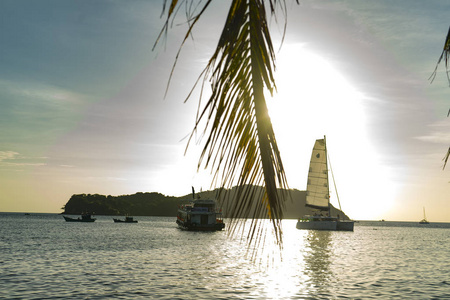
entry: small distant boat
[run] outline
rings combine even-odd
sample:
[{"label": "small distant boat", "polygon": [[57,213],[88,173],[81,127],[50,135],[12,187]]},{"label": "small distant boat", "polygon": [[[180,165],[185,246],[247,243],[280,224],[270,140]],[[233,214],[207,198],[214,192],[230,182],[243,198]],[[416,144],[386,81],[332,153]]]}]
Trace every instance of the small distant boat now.
[{"label": "small distant boat", "polygon": [[424,218],[418,223],[421,224],[429,224],[429,222],[426,218],[425,212],[425,208],[423,208],[423,210]]},{"label": "small distant boat", "polygon": [[328,170],[328,166],[326,142],[326,136],[322,139],[316,139],[311,156],[306,195],[306,206],[313,208],[317,212],[313,215],[308,215],[298,220],[296,227],[298,229],[325,230],[336,231],[354,231],[354,221],[340,219],[339,215],[335,217],[331,215]]},{"label": "small distant boat", "polygon": [[66,217],[68,216],[63,216],[66,222],[93,222],[97,219],[93,218],[92,219],[92,215],[86,213],[81,215],[81,218],[79,217],[75,219],[76,218]]},{"label": "small distant boat", "polygon": [[136,220],[133,219],[135,218],[128,216],[126,216],[125,219],[126,220],[118,219],[113,218],[114,222],[117,223],[138,223],[138,221]]},{"label": "small distant boat", "polygon": [[223,220],[222,213],[216,206],[216,200],[212,199],[195,199],[195,193],[193,188],[193,197],[195,200],[188,204],[179,206],[177,214],[177,218],[176,222],[179,228],[183,230],[194,231],[218,231],[222,230],[225,226]]}]

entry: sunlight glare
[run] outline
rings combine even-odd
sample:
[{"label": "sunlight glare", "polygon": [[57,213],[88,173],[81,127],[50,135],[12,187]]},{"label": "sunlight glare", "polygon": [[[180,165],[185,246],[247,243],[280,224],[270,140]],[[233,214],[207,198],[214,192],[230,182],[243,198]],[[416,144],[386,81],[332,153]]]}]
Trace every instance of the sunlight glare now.
[{"label": "sunlight glare", "polygon": [[[278,56],[276,76],[277,92],[271,100],[268,94],[268,107],[290,187],[305,190],[308,166],[314,141],[326,135],[328,147],[342,208],[353,219],[377,219],[392,206],[396,188],[390,179],[388,169],[380,163],[381,159],[374,148],[367,131],[368,119],[364,105],[367,101],[367,97],[355,88],[355,84],[350,83],[328,60],[308,50],[304,44],[284,45]],[[333,191],[331,202],[335,207],[339,207],[337,200],[333,200]],[[330,181],[330,190],[334,186]]]}]

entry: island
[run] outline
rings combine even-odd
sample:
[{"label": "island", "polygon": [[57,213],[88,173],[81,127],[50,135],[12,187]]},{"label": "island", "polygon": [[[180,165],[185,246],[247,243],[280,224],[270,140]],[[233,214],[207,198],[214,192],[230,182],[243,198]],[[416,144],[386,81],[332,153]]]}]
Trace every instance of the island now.
[{"label": "island", "polygon": [[[188,194],[180,197],[169,196],[156,192],[140,192],[130,195],[120,195],[116,196],[95,194],[74,194],[62,208],[62,214],[80,215],[85,212],[92,213],[98,215],[110,215],[114,216],[121,215],[146,216],[176,216],[178,206],[188,203],[193,198],[192,194]],[[305,206],[306,192],[294,189],[289,189],[288,195],[284,211],[284,219],[296,219],[311,212]],[[231,210],[226,208],[230,206],[229,199],[233,198],[236,188],[221,191],[220,197],[215,197],[219,194],[217,190],[198,192],[195,196],[204,199],[217,199],[223,208],[223,214],[225,218],[230,217]],[[332,206],[331,209],[333,215],[340,214],[345,219],[349,219],[344,213]]]}]

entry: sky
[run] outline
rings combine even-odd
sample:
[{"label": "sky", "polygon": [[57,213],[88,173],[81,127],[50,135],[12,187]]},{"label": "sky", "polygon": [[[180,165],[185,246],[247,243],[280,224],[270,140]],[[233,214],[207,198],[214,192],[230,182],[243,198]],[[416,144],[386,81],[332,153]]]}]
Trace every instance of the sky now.
[{"label": "sky", "polygon": [[[215,1],[204,15],[182,50],[167,92],[166,88],[175,56],[186,30],[184,11],[180,14],[167,36],[152,50],[164,22],[161,16],[163,1],[1,0],[0,8],[0,212],[45,212],[58,213],[73,194],[85,193],[111,195],[132,194],[138,192],[157,192],[172,196],[189,195],[192,186],[206,190],[211,188],[210,169],[196,168],[203,140],[199,131],[185,154],[187,139],[194,125],[198,105],[199,89],[185,102],[186,98],[216,45],[229,7],[229,1]],[[450,222],[450,168],[443,169],[443,158],[450,144],[450,118],[446,118],[450,105],[450,89],[443,64],[439,67],[436,79],[431,84],[429,78],[440,55],[449,26],[450,1],[444,0],[333,0],[304,0],[298,5],[288,0],[287,30],[282,44],[283,18],[271,19],[270,26],[276,51],[276,77],[277,91],[273,96],[267,95],[268,106],[290,188],[305,190],[308,165],[315,139],[326,137],[337,191],[332,190],[332,203],[337,206],[336,193],[344,210],[351,218],[358,220],[377,220],[418,221],[423,218],[423,208],[430,222]]]}]

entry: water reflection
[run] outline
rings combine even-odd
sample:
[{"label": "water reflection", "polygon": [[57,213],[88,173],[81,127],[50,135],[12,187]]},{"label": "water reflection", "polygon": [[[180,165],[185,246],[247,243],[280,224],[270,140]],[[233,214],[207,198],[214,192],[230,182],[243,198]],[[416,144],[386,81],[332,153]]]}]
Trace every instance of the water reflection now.
[{"label": "water reflection", "polygon": [[328,231],[309,231],[304,244],[306,251],[304,258],[305,263],[304,268],[305,273],[309,279],[309,286],[317,292],[321,294],[327,294],[327,287],[333,277],[331,265],[332,263],[332,233]]},{"label": "water reflection", "polygon": [[330,287],[335,281],[333,270],[334,256],[333,233],[325,231],[315,231],[297,230],[294,224],[287,224],[283,221],[284,233],[284,245],[281,257],[281,261],[276,261],[273,265],[263,272],[255,272],[253,279],[257,286],[265,286],[262,292],[258,296],[268,299],[309,299],[315,295],[324,299],[333,297]]}]

